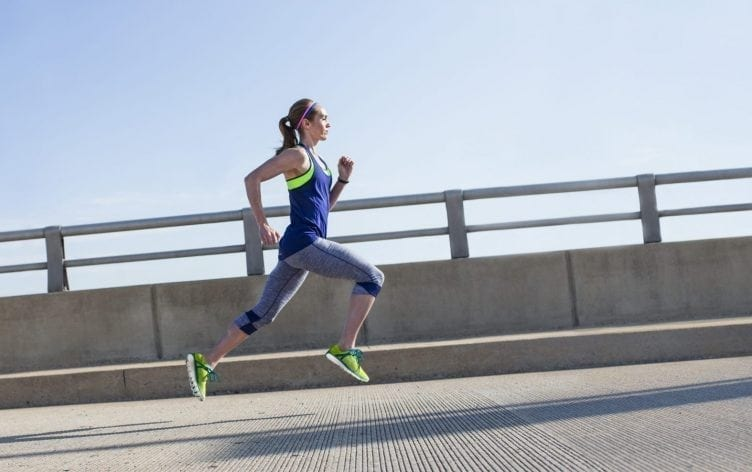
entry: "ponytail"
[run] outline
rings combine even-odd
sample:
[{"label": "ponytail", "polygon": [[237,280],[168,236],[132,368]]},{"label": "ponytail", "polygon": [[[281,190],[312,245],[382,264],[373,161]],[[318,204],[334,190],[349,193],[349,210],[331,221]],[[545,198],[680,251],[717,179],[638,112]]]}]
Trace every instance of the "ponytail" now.
[{"label": "ponytail", "polygon": [[276,156],[286,149],[294,147],[300,143],[296,129],[304,119],[311,119],[315,114],[319,112],[320,106],[310,99],[305,98],[297,101],[290,107],[288,114],[279,120],[279,128],[283,138],[282,146],[276,149]]},{"label": "ponytail", "polygon": [[295,131],[290,124],[290,120],[288,116],[285,116],[280,119],[279,124],[279,128],[281,133],[283,137],[283,142],[281,147],[276,149],[275,155],[279,154],[283,151],[288,148],[294,147],[298,144],[298,140]]}]

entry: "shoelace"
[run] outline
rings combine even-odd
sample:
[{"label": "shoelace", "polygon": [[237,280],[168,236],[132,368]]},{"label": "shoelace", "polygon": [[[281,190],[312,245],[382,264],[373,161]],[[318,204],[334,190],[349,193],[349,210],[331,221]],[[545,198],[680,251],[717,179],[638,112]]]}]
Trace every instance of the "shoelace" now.
[{"label": "shoelace", "polygon": [[213,369],[203,363],[196,361],[195,363],[196,367],[205,370],[207,373],[207,377],[208,381],[212,382],[216,382],[219,381],[219,377]]},{"label": "shoelace", "polygon": [[361,363],[363,359],[363,355],[361,350],[357,349],[352,349],[348,350],[348,352],[355,357],[359,364]]}]

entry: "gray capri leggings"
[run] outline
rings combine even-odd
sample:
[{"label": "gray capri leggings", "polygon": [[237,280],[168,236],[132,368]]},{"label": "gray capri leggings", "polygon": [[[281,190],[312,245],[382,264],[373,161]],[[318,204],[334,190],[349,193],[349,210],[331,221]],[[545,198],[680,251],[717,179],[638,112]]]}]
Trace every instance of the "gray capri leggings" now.
[{"label": "gray capri leggings", "polygon": [[234,322],[236,326],[249,335],[264,326],[272,322],[301,286],[310,271],[326,277],[353,280],[355,284],[352,293],[377,296],[383,284],[384,274],[376,267],[355,254],[342,245],[320,237],[310,245],[279,262],[269,276],[260,300],[254,308],[238,316]]}]

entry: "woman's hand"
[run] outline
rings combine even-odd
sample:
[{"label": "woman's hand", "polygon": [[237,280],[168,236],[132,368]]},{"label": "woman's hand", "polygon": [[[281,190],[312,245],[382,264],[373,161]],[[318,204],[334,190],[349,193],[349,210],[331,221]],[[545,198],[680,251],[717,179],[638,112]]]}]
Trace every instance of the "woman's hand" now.
[{"label": "woman's hand", "polygon": [[268,246],[272,246],[278,243],[280,239],[280,234],[273,228],[267,223],[265,223],[259,227],[259,234],[263,245]]},{"label": "woman's hand", "polygon": [[342,156],[338,162],[338,168],[339,178],[343,180],[348,181],[353,170],[354,166],[354,161],[347,156]]}]

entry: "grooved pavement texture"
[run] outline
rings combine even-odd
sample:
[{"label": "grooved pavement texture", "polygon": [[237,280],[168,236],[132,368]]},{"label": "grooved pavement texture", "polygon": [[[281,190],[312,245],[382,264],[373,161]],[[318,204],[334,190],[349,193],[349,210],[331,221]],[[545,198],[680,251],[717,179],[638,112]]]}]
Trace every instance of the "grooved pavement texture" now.
[{"label": "grooved pavement texture", "polygon": [[0,470],[100,471],[135,470],[392,471],[541,470],[752,470],[752,357],[734,358],[417,382],[209,397],[203,404],[192,398],[6,410],[0,410]]}]

